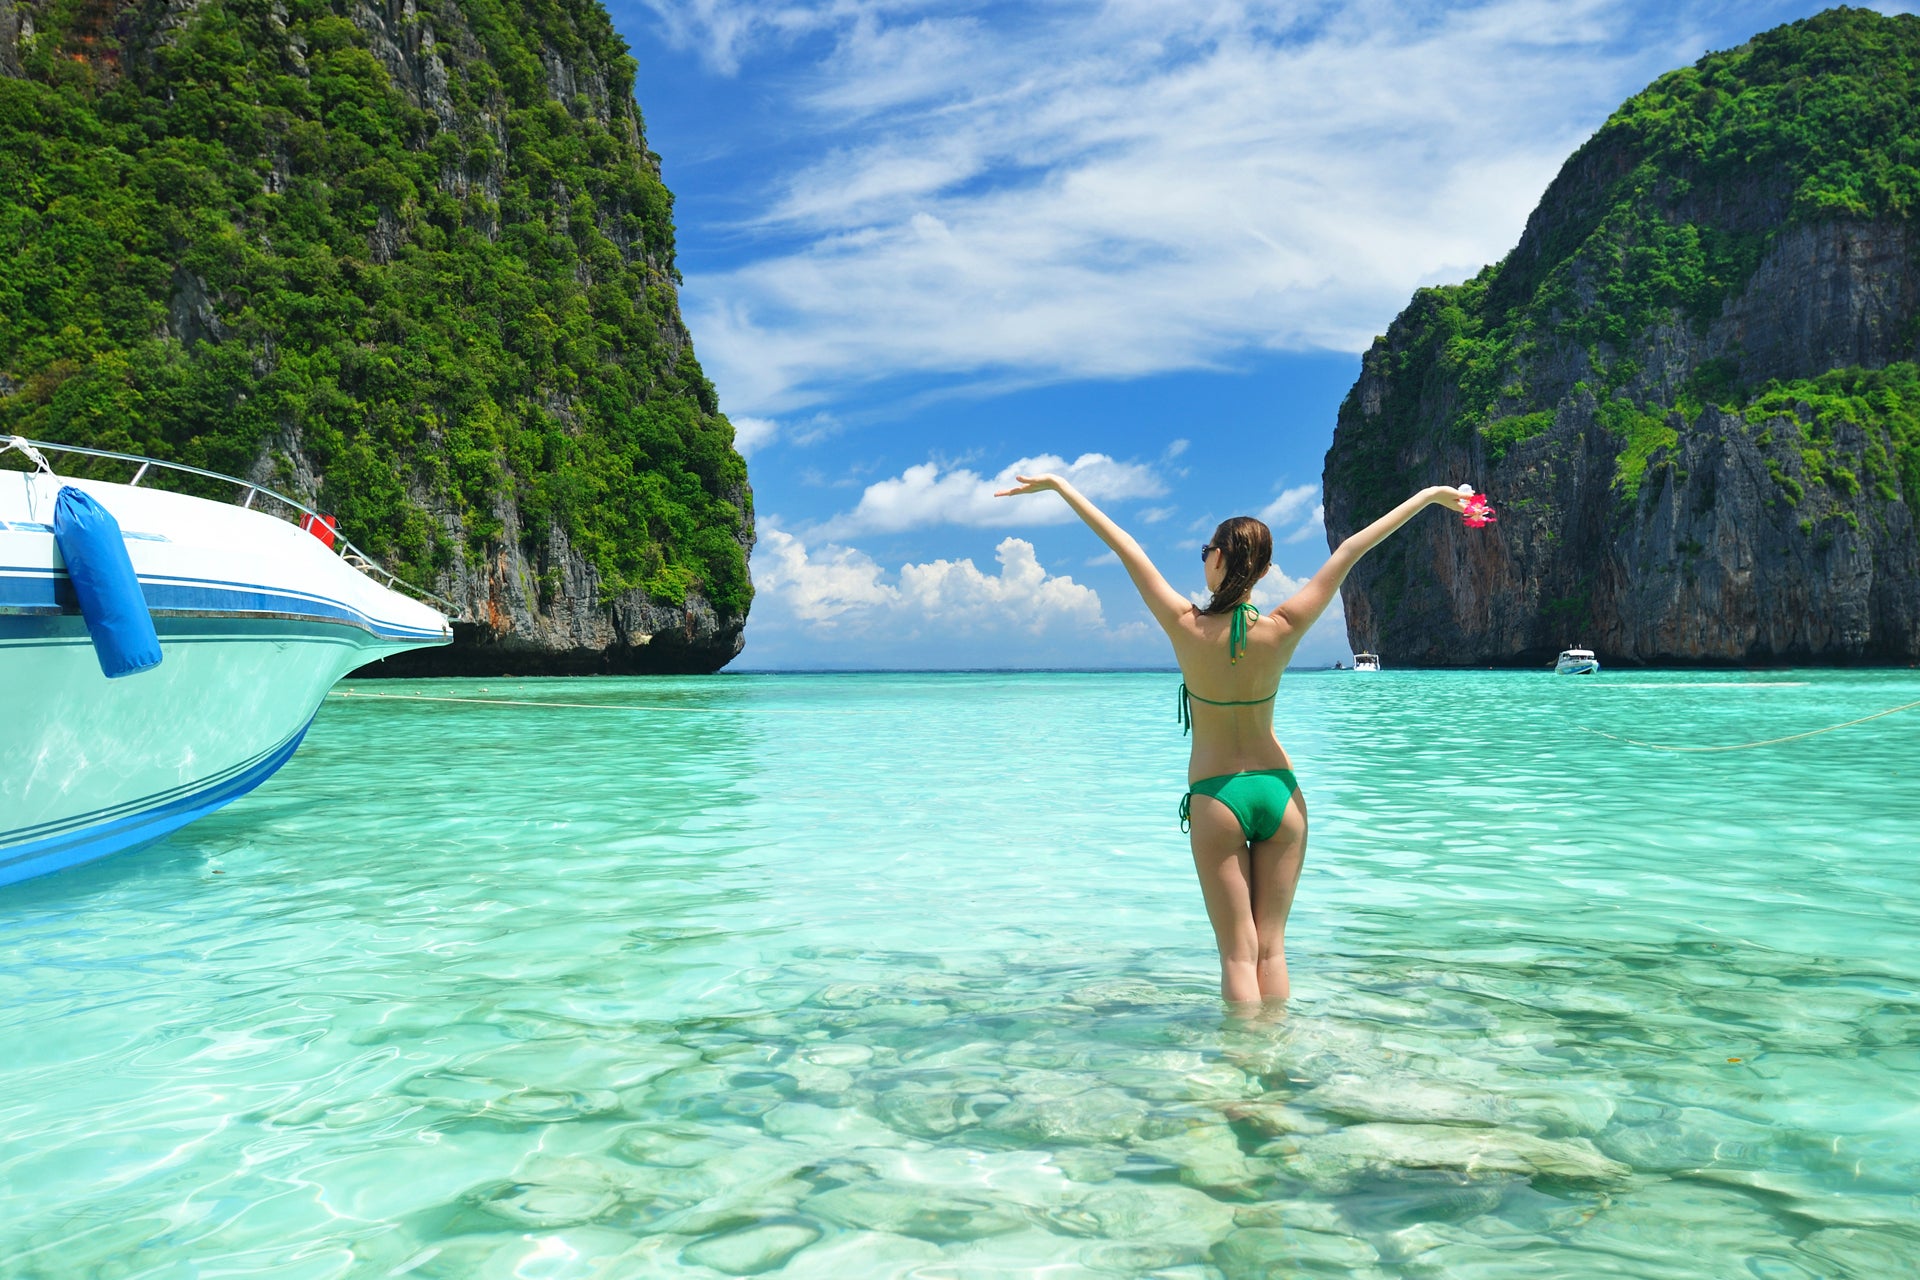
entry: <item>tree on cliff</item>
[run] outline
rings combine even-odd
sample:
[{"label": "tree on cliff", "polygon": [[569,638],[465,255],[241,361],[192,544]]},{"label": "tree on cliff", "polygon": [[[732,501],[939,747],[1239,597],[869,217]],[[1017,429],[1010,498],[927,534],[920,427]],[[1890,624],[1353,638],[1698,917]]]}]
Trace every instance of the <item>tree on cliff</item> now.
[{"label": "tree on cliff", "polygon": [[[571,609],[714,615],[730,658],[749,603],[750,500],[744,466],[677,312],[671,202],[633,100],[634,63],[597,0],[196,0],[0,0],[0,430],[171,458],[291,487],[336,513],[361,545],[457,595],[479,621],[510,630],[569,592]],[[528,581],[504,582],[498,565],[511,561]]]}]

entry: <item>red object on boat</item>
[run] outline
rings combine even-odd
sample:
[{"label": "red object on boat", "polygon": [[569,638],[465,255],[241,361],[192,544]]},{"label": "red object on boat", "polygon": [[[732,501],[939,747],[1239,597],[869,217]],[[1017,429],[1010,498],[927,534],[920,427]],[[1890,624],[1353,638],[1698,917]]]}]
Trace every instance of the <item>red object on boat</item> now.
[{"label": "red object on boat", "polygon": [[318,516],[306,513],[302,518],[301,527],[319,540],[330,549],[335,546],[337,523],[336,517],[329,515]]}]

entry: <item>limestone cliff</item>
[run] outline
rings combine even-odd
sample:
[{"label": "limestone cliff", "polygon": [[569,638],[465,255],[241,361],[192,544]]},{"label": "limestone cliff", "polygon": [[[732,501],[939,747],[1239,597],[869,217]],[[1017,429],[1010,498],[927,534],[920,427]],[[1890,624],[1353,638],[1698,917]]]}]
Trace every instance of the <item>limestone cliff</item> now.
[{"label": "limestone cliff", "polygon": [[384,664],[392,672],[713,671],[737,654],[751,593],[752,506],[745,470],[678,312],[671,205],[633,97],[635,67],[597,0],[0,0],[0,251],[10,263],[0,290],[0,430],[171,458],[252,477],[336,513],[352,539],[407,577],[457,602],[456,645]]},{"label": "limestone cliff", "polygon": [[1579,643],[1618,663],[1915,661],[1920,652],[1920,278],[1913,223],[1920,173],[1904,159],[1920,151],[1920,20],[1839,9],[1771,32],[1663,78],[1623,106],[1562,168],[1509,257],[1463,285],[1422,291],[1364,357],[1361,376],[1342,407],[1324,475],[1329,539],[1337,541],[1422,484],[1466,479],[1491,494],[1501,521],[1481,531],[1429,514],[1360,563],[1344,594],[1352,642],[1401,665],[1532,664]]}]

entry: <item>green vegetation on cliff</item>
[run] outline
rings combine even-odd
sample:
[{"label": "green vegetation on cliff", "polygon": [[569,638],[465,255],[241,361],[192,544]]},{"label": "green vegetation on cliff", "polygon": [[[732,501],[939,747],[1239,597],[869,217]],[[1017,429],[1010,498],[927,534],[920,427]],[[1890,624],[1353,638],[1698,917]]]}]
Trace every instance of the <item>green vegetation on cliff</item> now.
[{"label": "green vegetation on cliff", "polygon": [[[1808,479],[1851,496],[1867,485],[1885,501],[1902,500],[1911,510],[1920,511],[1920,365],[1903,360],[1878,370],[1836,369],[1811,379],[1769,381],[1741,406],[1748,421],[1756,426],[1783,419],[1801,434],[1801,461]],[[1844,424],[1862,428],[1857,472],[1835,446],[1835,430]],[[1786,476],[1788,496],[1797,502],[1803,487]]]},{"label": "green vegetation on cliff", "polygon": [[[1745,285],[1784,228],[1842,220],[1905,219],[1920,211],[1920,19],[1841,8],[1769,32],[1662,77],[1622,105],[1562,169],[1513,254],[1461,285],[1422,289],[1367,359],[1386,389],[1380,412],[1367,416],[1368,449],[1346,449],[1329,478],[1370,508],[1390,503],[1406,485],[1393,458],[1423,438],[1479,439],[1494,464],[1519,443],[1550,430],[1557,405],[1591,395],[1597,421],[1620,440],[1616,488],[1625,501],[1635,497],[1649,457],[1675,440],[1672,412],[1691,419],[1705,402],[1743,407],[1767,379],[1730,360],[1707,360],[1679,390],[1644,376],[1649,346],[1662,328],[1698,336]],[[1852,402],[1890,442],[1889,473],[1920,473],[1919,438],[1894,426],[1871,394]]]},{"label": "green vegetation on cliff", "polygon": [[[744,466],[677,315],[670,198],[645,147],[632,94],[634,65],[597,0],[429,0],[365,27],[370,10],[338,0],[210,0],[185,8],[158,0],[0,0],[22,31],[14,69],[0,57],[0,414],[0,430],[150,454],[234,472],[294,441],[320,474],[319,499],[368,550],[426,576],[503,535],[497,512],[511,504],[530,540],[555,521],[601,575],[605,594],[636,588],[674,604],[697,588],[725,615],[743,616],[751,593],[740,537],[749,514]],[[452,535],[428,508],[457,517]]]}]

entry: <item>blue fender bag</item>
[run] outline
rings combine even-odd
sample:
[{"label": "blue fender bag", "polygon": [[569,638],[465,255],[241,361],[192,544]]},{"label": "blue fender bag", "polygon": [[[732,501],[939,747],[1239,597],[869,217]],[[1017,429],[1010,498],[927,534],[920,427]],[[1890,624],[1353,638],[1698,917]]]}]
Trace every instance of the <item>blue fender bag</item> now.
[{"label": "blue fender bag", "polygon": [[104,675],[112,679],[148,670],[161,662],[162,655],[152,617],[130,559],[118,523],[107,509],[86,493],[69,485],[60,489],[55,504],[54,535]]}]

